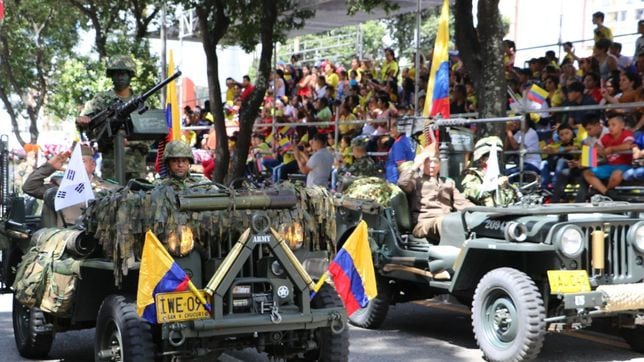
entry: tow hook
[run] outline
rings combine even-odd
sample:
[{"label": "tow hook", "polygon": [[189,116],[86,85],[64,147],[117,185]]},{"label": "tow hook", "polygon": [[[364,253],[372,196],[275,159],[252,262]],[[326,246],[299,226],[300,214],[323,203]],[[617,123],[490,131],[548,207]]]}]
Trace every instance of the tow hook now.
[{"label": "tow hook", "polygon": [[282,321],[282,317],[279,313],[279,306],[278,308],[277,304],[274,304],[271,310],[271,319],[272,323],[276,324],[280,324]]},{"label": "tow hook", "polygon": [[181,330],[181,329],[177,328],[173,328],[169,331],[168,338],[168,342],[174,347],[179,347],[184,344],[185,340],[186,340],[185,336]]},{"label": "tow hook", "polygon": [[331,320],[331,324],[330,328],[332,333],[335,334],[339,334],[343,332],[346,327],[346,325],[343,321],[343,320],[342,316],[338,313],[334,313],[330,315],[329,319]]}]

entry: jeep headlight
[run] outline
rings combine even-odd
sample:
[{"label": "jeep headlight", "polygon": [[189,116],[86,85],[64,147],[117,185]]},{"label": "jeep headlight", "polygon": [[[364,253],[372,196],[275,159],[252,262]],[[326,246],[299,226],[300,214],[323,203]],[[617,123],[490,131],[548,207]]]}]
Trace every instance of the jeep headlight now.
[{"label": "jeep headlight", "polygon": [[635,249],[640,253],[644,253],[644,221],[640,221],[631,227],[628,233],[628,239]]},{"label": "jeep headlight", "polygon": [[564,256],[570,258],[574,258],[580,255],[583,250],[584,244],[583,234],[582,230],[578,227],[573,225],[569,225],[563,227],[557,232],[555,240],[558,248]]},{"label": "jeep headlight", "polygon": [[177,256],[179,257],[184,256],[190,253],[194,247],[194,240],[192,231],[189,226],[182,225],[179,228],[178,232],[171,231],[168,236],[167,243],[169,253],[173,256]]},{"label": "jeep headlight", "polygon": [[280,225],[278,230],[280,237],[284,239],[288,244],[291,250],[296,250],[302,247],[303,243],[304,235],[302,225],[298,222],[294,222],[290,223],[284,223]]}]

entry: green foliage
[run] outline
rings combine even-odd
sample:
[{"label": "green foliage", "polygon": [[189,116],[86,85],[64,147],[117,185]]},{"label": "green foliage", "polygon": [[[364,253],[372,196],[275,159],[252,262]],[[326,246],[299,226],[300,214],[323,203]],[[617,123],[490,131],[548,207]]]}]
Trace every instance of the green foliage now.
[{"label": "green foliage", "polygon": [[[423,20],[421,26],[421,49],[423,49],[425,54],[432,51],[434,46],[438,30],[440,14],[440,6],[428,12],[429,13],[427,17],[423,16]],[[450,42],[449,49],[454,49],[454,37],[455,21],[453,9],[450,8],[449,26],[449,36]]]},{"label": "green foliage", "polygon": [[[66,62],[72,52],[72,48],[78,41],[77,26],[77,13],[63,7],[52,6],[47,2],[35,0],[5,2],[6,16],[0,28],[0,97],[11,119],[14,129],[18,129],[23,119],[28,119],[31,136],[30,142],[36,142],[38,135],[36,124],[39,112],[46,99],[52,74],[56,69]],[[25,141],[17,134],[20,143]]]}]

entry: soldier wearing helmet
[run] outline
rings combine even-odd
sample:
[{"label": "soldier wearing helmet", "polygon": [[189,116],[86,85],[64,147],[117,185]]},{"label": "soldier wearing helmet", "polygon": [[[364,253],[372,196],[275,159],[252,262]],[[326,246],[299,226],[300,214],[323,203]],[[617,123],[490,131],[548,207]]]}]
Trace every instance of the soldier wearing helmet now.
[{"label": "soldier wearing helmet", "polygon": [[378,168],[373,159],[367,155],[367,147],[369,140],[367,137],[356,137],[351,141],[352,153],[354,160],[352,164],[347,168],[345,176],[362,177],[379,176]]},{"label": "soldier wearing helmet", "polygon": [[[136,65],[132,58],[128,56],[120,55],[109,59],[106,70],[106,76],[111,78],[113,85],[112,89],[96,94],[93,99],[87,102],[76,121],[77,125],[81,128],[86,128],[92,117],[100,112],[113,103],[118,100],[125,102],[129,101],[134,94],[130,86],[132,78],[136,75]],[[127,179],[136,178],[144,178],[146,173],[146,167],[145,158],[149,150],[149,146],[147,142],[136,141],[134,142],[126,142],[125,153],[125,170]],[[115,179],[115,171],[114,150],[111,145],[99,149],[102,155],[102,162],[101,173],[104,178],[109,179]]]},{"label": "soldier wearing helmet", "polygon": [[165,146],[164,155],[164,159],[168,172],[168,177],[162,180],[160,184],[162,185],[171,186],[177,189],[182,189],[199,181],[190,177],[190,165],[194,162],[194,158],[191,146],[183,141],[175,140],[170,142]]},{"label": "soldier wearing helmet", "polygon": [[[490,156],[494,147],[499,153],[503,148],[503,144],[500,138],[496,136],[489,136],[483,138],[476,142],[473,153],[473,158],[469,168],[465,170],[463,179],[461,183],[463,189],[463,193],[469,200],[478,205],[487,206],[506,206],[517,201],[518,195],[515,189],[508,182],[508,177],[500,175],[491,175],[497,179],[495,187],[491,190],[489,186],[484,183],[489,164],[490,166],[492,161],[498,163],[498,156],[496,160],[490,160]],[[494,170],[494,167],[489,168]]]}]

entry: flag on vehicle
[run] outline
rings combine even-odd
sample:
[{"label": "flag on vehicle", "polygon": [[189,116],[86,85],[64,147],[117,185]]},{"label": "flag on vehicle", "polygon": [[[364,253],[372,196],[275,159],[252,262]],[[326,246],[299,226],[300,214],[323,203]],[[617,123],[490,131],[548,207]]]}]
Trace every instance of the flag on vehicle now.
[{"label": "flag on vehicle", "polygon": [[[356,310],[366,307],[369,301],[377,295],[377,290],[371,250],[369,245],[368,234],[368,228],[365,221],[362,219],[358,225],[330,264],[328,271],[334,283],[336,289],[345,306],[348,316],[352,315]],[[322,279],[315,287],[315,292],[321,287],[327,274],[325,273]]]},{"label": "flag on vehicle", "polygon": [[94,194],[92,188],[82,157],[80,143],[77,143],[73,150],[69,163],[55,197],[54,205],[56,211],[94,199]]},{"label": "flag on vehicle", "polygon": [[535,84],[533,84],[530,88],[527,95],[528,100],[540,104],[538,105],[542,105],[546,102],[546,98],[548,97],[548,92],[544,89]]},{"label": "flag on vehicle", "polygon": [[449,118],[450,114],[449,89],[449,65],[448,56],[449,34],[449,0],[444,0],[439,21],[438,30],[433,55],[432,62],[423,113],[424,117],[433,116],[440,114],[442,118]]},{"label": "flag on vehicle", "polygon": [[137,292],[137,312],[138,316],[153,324],[157,324],[157,317],[155,301],[156,294],[169,292],[190,290],[199,300],[209,313],[212,313],[212,307],[197,289],[183,269],[176,263],[152,231],[147,231],[141,259]]},{"label": "flag on vehicle", "polygon": [[582,147],[581,158],[581,166],[584,167],[597,167],[597,150],[594,146],[583,145]]},{"label": "flag on vehicle", "polygon": [[[170,132],[166,138],[159,140],[157,147],[157,156],[155,162],[155,171],[162,177],[167,176],[167,171],[163,156],[166,143],[173,140],[181,140],[181,129],[178,105],[178,100],[175,82],[173,81],[166,86],[166,103],[165,114],[166,124]],[[175,69],[172,50],[170,50],[167,71],[168,77],[173,74]]]}]

